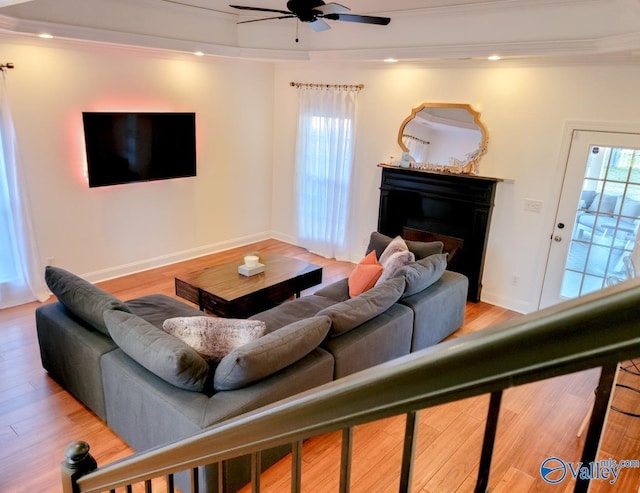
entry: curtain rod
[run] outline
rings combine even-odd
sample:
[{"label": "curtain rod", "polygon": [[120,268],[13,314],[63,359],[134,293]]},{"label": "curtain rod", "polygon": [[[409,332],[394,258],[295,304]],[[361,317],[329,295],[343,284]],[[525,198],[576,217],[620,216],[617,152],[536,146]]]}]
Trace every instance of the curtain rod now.
[{"label": "curtain rod", "polygon": [[13,69],[15,64],[8,62],[3,64],[1,62],[0,65],[0,71],[4,71],[6,69]]},{"label": "curtain rod", "polygon": [[408,134],[403,134],[402,137],[417,141],[418,142],[426,145],[430,145],[430,141],[426,141],[412,135]]},{"label": "curtain rod", "polygon": [[337,84],[326,84],[310,83],[290,82],[290,86],[298,88],[302,87],[311,88],[333,88],[352,89],[350,90],[357,89],[361,90],[365,88],[364,84],[351,85]]}]

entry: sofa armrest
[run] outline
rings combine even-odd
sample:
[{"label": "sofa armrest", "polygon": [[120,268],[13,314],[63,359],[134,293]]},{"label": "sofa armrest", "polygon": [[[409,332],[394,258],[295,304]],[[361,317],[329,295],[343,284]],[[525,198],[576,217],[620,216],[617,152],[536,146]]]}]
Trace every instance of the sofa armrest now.
[{"label": "sofa armrest", "polygon": [[411,349],[412,352],[425,348],[440,342],[456,330],[463,324],[468,288],[468,279],[462,274],[450,271],[445,271],[439,280],[424,290],[409,297],[400,300],[399,303],[407,306],[414,311],[414,322],[413,337]]},{"label": "sofa armrest", "polygon": [[106,412],[100,365],[100,360],[104,354],[114,351],[117,347],[116,343],[108,336],[92,328],[79,319],[72,316],[59,302],[38,306],[35,313],[36,327],[42,365],[52,378],[101,418],[106,421]]}]

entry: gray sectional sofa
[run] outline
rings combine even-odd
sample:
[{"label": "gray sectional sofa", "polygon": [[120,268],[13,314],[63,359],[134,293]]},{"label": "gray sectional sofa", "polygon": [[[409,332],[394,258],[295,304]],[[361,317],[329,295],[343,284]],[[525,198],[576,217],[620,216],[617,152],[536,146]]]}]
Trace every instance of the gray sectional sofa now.
[{"label": "gray sectional sofa", "polygon": [[[168,318],[203,316],[195,307],[165,295],[150,295],[124,302],[63,269],[48,267],[45,274],[48,285],[59,301],[37,307],[36,326],[43,366],[56,381],[87,406],[135,450],[140,451],[183,438],[230,418],[383,362],[435,344],[456,330],[463,322],[468,283],[463,275],[444,270],[443,256],[431,253],[443,245],[407,243],[416,250],[416,262],[402,268],[397,274],[358,296],[350,298],[346,279],[320,289],[312,295],[291,300],[251,318],[265,323],[265,335],[232,351],[213,367],[188,345],[162,330],[163,322]],[[224,463],[224,491],[235,492],[250,479],[249,458],[241,458]],[[203,491],[218,491],[217,467],[202,467],[199,474]],[[281,447],[262,456],[263,469],[268,467],[288,451]],[[374,232],[369,249],[383,249],[390,239]],[[187,476],[177,476],[176,483],[187,491]]]}]

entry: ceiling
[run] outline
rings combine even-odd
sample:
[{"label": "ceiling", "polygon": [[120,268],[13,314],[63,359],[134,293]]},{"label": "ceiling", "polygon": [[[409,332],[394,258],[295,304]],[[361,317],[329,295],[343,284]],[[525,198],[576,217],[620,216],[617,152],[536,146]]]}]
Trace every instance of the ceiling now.
[{"label": "ceiling", "polygon": [[[191,53],[198,51],[207,55],[265,60],[309,60],[369,62],[390,58],[412,61],[455,61],[484,60],[490,55],[499,55],[506,59],[545,62],[574,60],[591,61],[615,60],[636,63],[640,60],[640,0],[338,0],[355,14],[382,15],[392,18],[389,26],[382,26],[330,21],[331,30],[315,33],[309,25],[289,19],[237,24],[237,22],[271,15],[232,9],[226,0],[0,0],[0,34],[34,36],[47,32],[57,38],[114,44]],[[236,4],[286,10],[286,0],[231,0]]]}]

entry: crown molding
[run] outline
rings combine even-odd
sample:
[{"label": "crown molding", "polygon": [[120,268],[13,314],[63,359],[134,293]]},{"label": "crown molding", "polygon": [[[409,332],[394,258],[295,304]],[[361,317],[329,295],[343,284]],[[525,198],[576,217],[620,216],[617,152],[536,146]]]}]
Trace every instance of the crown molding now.
[{"label": "crown molding", "polygon": [[472,3],[461,2],[458,4],[434,5],[433,6],[401,10],[386,10],[371,12],[371,14],[377,14],[397,16],[414,16],[422,14],[428,15],[436,13],[463,13],[466,15],[481,12],[497,11],[502,12],[506,9],[522,10],[524,8],[537,8],[549,6],[557,7],[578,4],[582,6],[586,4],[599,4],[606,5],[610,4],[610,0],[489,0]]}]

